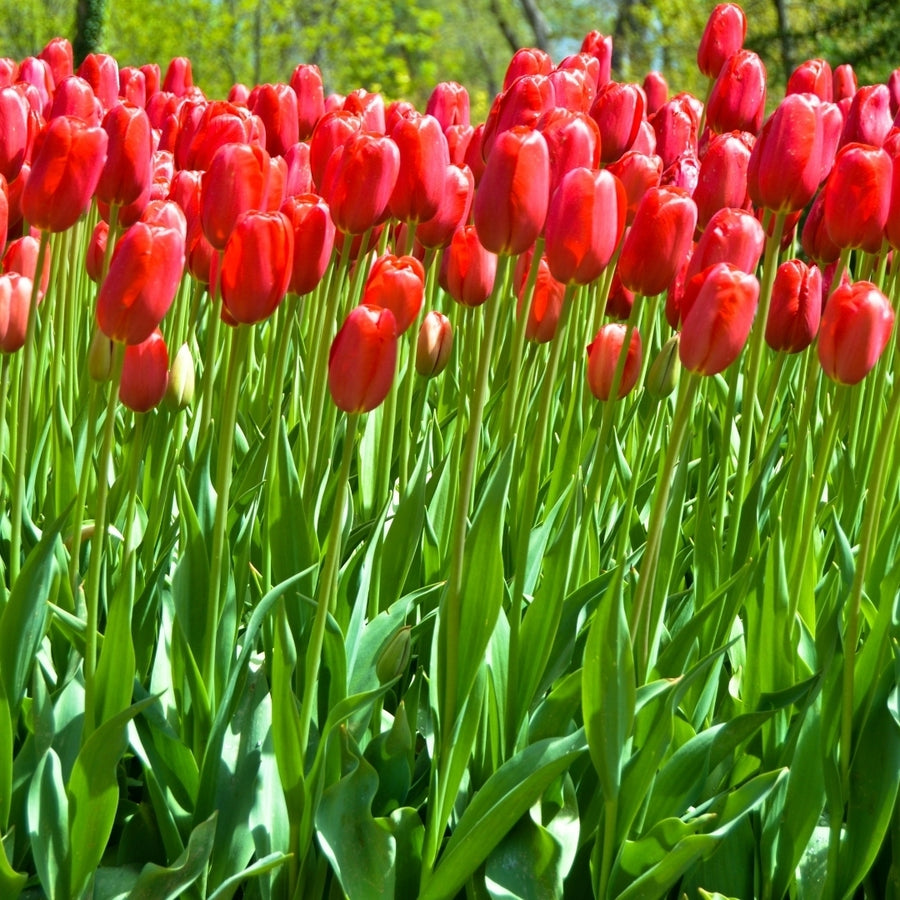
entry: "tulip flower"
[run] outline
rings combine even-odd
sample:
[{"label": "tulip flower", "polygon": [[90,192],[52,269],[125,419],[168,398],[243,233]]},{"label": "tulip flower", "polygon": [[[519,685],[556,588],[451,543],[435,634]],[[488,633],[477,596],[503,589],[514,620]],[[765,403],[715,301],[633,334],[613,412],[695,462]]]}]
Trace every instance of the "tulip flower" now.
[{"label": "tulip flower", "polygon": [[481,243],[475,226],[468,225],[457,230],[443,254],[440,275],[440,286],[457,302],[464,306],[475,307],[484,303],[492,293],[497,267],[497,255],[485,249]]},{"label": "tulip flower", "polygon": [[598,60],[600,66],[597,78],[597,85],[598,89],[607,83],[610,79],[613,48],[613,41],[612,36],[605,36],[597,31],[590,31],[583,39],[580,50]]},{"label": "tulip flower", "polygon": [[87,82],[78,76],[72,75],[62,81],[55,90],[49,118],[70,115],[82,119],[87,125],[96,126],[101,124],[103,117],[102,107],[94,94],[93,90]]},{"label": "tulip flower", "polygon": [[629,320],[636,295],[622,284],[617,268],[613,274],[607,298],[605,313],[608,317],[623,321]]},{"label": "tulip flower", "polygon": [[825,59],[808,59],[799,65],[790,76],[786,87],[785,94],[813,94],[823,101],[831,102],[833,98],[833,77],[831,67]]},{"label": "tulip flower", "polygon": [[543,114],[554,108],[555,102],[553,87],[546,75],[525,75],[515,81],[501,94],[496,97],[485,123],[481,144],[482,156],[487,161],[499,136],[514,127],[523,126],[534,128]]},{"label": "tulip flower", "polygon": [[215,153],[209,168],[202,176],[200,216],[204,234],[215,249],[222,250],[233,231],[237,219],[247,211],[261,209],[265,204],[268,183],[269,159],[267,152],[260,147],[243,143],[231,143],[223,146]]},{"label": "tulip flower", "polygon": [[144,108],[147,102],[146,76],[139,68],[128,66],[119,69],[119,95],[125,101],[139,107]]},{"label": "tulip flower", "polygon": [[759,294],[759,283],[755,276],[743,272],[725,262],[716,264],[705,271],[702,285],[690,309],[682,310],[683,324],[679,346],[679,357],[685,368],[703,375],[713,375],[723,371],[739,356],[748,338],[756,311]]},{"label": "tulip flower", "polygon": [[400,166],[397,179],[390,197],[389,208],[392,216],[402,221],[423,221],[429,219],[437,213],[443,194],[447,169],[450,163],[448,145],[441,126],[435,117],[413,113],[398,122],[391,131],[391,136],[399,151]]},{"label": "tulip flower", "polygon": [[447,246],[456,230],[468,220],[474,196],[474,178],[468,166],[448,165],[444,179],[442,194],[438,209],[434,216],[427,220],[418,224],[416,230],[416,239],[423,247],[434,248]]},{"label": "tulip flower", "polygon": [[327,204],[316,194],[303,194],[289,197],[280,208],[290,223],[294,238],[293,264],[289,290],[298,295],[310,293],[321,281],[330,261],[334,245],[335,229]]},{"label": "tulip flower", "polygon": [[457,82],[440,82],[433,89],[426,105],[426,114],[434,116],[440,123],[445,132],[451,126],[470,126],[470,101],[467,89]]},{"label": "tulip flower", "polygon": [[843,64],[836,67],[833,74],[833,98],[835,102],[852,98],[857,93],[857,78],[851,64]]},{"label": "tulip flower", "polygon": [[766,69],[760,57],[752,51],[740,50],[728,59],[713,84],[706,108],[708,126],[715,132],[745,131],[755,134],[761,127],[765,110],[766,90]]},{"label": "tulip flower", "polygon": [[889,214],[892,171],[891,159],[883,149],[850,143],[837,154],[834,166],[823,189],[823,219],[829,238],[840,248],[860,248],[876,254],[881,247],[883,232]]},{"label": "tulip flower", "polygon": [[548,75],[552,68],[552,60],[547,52],[538,48],[521,48],[515,52],[506,69],[503,84],[503,91],[507,90],[515,81],[524,76],[541,75]]},{"label": "tulip flower", "polygon": [[299,142],[299,116],[297,95],[289,85],[281,83],[275,84],[268,83],[259,86],[251,95],[249,106],[252,112],[260,118],[265,128],[265,145],[268,153],[272,156],[284,156],[289,148]]},{"label": "tulip flower", "polygon": [[660,186],[671,186],[684,189],[690,197],[693,193],[699,180],[699,173],[700,163],[694,151],[689,148],[673,161],[662,173],[660,177]]},{"label": "tulip flower", "polygon": [[589,284],[601,274],[612,257],[624,232],[627,201],[624,185],[608,171],[577,168],[568,172],[563,178],[550,203],[545,227],[546,255],[550,271],[557,280],[563,283]]},{"label": "tulip flower", "polygon": [[55,37],[48,42],[38,54],[39,58],[47,62],[52,73],[54,85],[58,86],[66,78],[74,75],[74,55],[73,48],[69,40],[63,37]]},{"label": "tulip flower", "polygon": [[415,363],[416,371],[423,377],[430,378],[440,374],[448,363],[452,347],[452,341],[453,335],[450,320],[443,314],[435,310],[430,310],[425,316],[419,331],[416,348]]},{"label": "tulip flower", "polygon": [[766,324],[765,340],[773,350],[794,353],[802,351],[812,343],[818,333],[822,310],[822,272],[817,266],[808,266],[800,260],[792,259],[780,265],[776,273],[772,290],[771,303]]},{"label": "tulip flower", "polygon": [[328,162],[320,191],[328,203],[334,223],[339,230],[352,235],[362,234],[387,218],[389,201],[399,174],[400,157],[397,145],[388,137],[361,130],[350,136],[344,144],[333,153]]},{"label": "tulip flower", "polygon": [[253,324],[269,317],[283,300],[291,280],[294,248],[294,234],[289,220],[283,213],[250,211],[240,217],[224,248],[220,274],[221,293],[224,309],[236,323]]},{"label": "tulip flower", "polygon": [[536,126],[543,136],[547,144],[550,167],[550,173],[548,185],[548,198],[552,198],[563,177],[572,169],[578,167],[599,168],[601,143],[600,132],[596,122],[585,113],[561,108],[555,108],[542,115]]},{"label": "tulip flower", "polygon": [[668,99],[668,85],[663,75],[657,71],[650,71],[645,77],[642,85],[646,101],[646,114],[649,116],[656,112]]},{"label": "tulip flower", "polygon": [[122,403],[134,412],[141,413],[147,412],[159,405],[166,393],[169,374],[169,361],[167,347],[161,331],[157,327],[143,342],[126,346],[119,390],[119,398]]},{"label": "tulip flower", "polygon": [[192,402],[195,390],[195,368],[189,344],[183,343],[179,349],[169,368],[167,384],[164,398],[168,406],[176,410],[186,409]]},{"label": "tulip flower", "polygon": [[805,219],[801,234],[801,245],[805,254],[820,266],[834,262],[839,259],[841,250],[831,239],[825,226],[824,215],[824,192],[820,192],[815,198]]},{"label": "tulip flower", "polygon": [[716,6],[710,14],[698,47],[697,62],[699,70],[710,79],[715,79],[729,59],[741,49],[746,36],[747,22],[744,12],[739,5],[731,3],[724,3]]},{"label": "tulip flower", "polygon": [[[525,334],[527,340],[537,343],[547,343],[555,337],[565,295],[565,284],[557,280],[551,272],[545,255],[539,261],[535,283],[528,307]],[[533,250],[522,254],[518,259],[514,273],[517,301],[517,315],[522,315],[522,309],[525,302],[527,285],[533,258]]]},{"label": "tulip flower", "polygon": [[482,122],[474,129],[465,151],[463,162],[468,165],[474,175],[476,189],[480,181],[486,167],[485,160],[482,150],[482,139],[485,126]]},{"label": "tulip flower", "polygon": [[101,128],[89,126],[79,119],[72,117],[61,117],[49,121],[36,142],[31,169],[22,197],[22,211],[29,224],[43,231],[60,232],[69,229],[88,208],[100,177],[106,155],[107,135]]},{"label": "tulip flower", "polygon": [[181,56],[171,59],[165,73],[161,88],[164,91],[172,93],[177,96],[184,96],[193,86],[192,64],[189,58]]},{"label": "tulip flower", "polygon": [[[449,156],[452,165],[461,166],[466,164],[466,156],[475,131],[472,126],[452,125],[445,129],[445,138],[447,139]],[[483,159],[480,165],[483,169]]]},{"label": "tulip flower", "polygon": [[23,59],[20,63],[18,79],[19,86],[28,85],[34,90],[29,90],[28,94],[34,98],[33,102],[35,111],[43,118],[48,118],[54,89],[53,77],[48,63],[34,56]]},{"label": "tulip flower", "polygon": [[94,283],[99,283],[103,277],[102,272],[108,239],[109,224],[101,219],[94,228],[85,255],[85,265],[88,276]]},{"label": "tulip flower", "polygon": [[[580,52],[563,58],[557,66],[557,70],[574,70],[582,73],[585,77],[588,87],[592,89],[592,100],[601,86],[601,63],[599,59],[585,52]],[[609,79],[608,74],[602,83],[605,84]]]},{"label": "tulip flower", "polygon": [[13,353],[20,349],[25,343],[30,304],[33,287],[31,279],[16,273],[6,273],[0,276],[0,352]]},{"label": "tulip flower", "polygon": [[747,169],[754,138],[745,132],[731,132],[714,136],[700,162],[697,185],[692,195],[698,210],[698,227],[703,229],[718,210],[725,208],[749,208],[750,202],[747,185]]},{"label": "tulip flower", "polygon": [[108,137],[106,160],[95,191],[98,199],[108,204],[126,205],[136,201],[151,182],[152,137],[149,119],[143,109],[124,103],[119,103],[109,110],[103,120],[102,126]]},{"label": "tulip flower", "polygon": [[361,119],[363,129],[381,136],[386,133],[386,117],[384,100],[380,93],[370,92],[360,88],[346,95],[341,108],[356,115]]},{"label": "tulip flower", "polygon": [[645,104],[643,91],[635,84],[609,82],[599,90],[590,111],[591,118],[597,123],[601,138],[600,147],[602,163],[608,164],[618,159],[631,148],[637,135],[644,113]]},{"label": "tulip flower", "polygon": [[331,345],[328,366],[328,385],[331,396],[338,408],[348,413],[368,412],[382,403],[390,390],[395,373],[398,345],[396,322],[390,309],[360,305],[350,312]]},{"label": "tulip flower", "polygon": [[474,221],[479,239],[486,249],[496,254],[515,255],[530,247],[543,229],[548,203],[549,159],[547,144],[540,132],[523,126],[517,126],[499,135],[487,162],[486,168],[473,205]]},{"label": "tulip flower", "polygon": [[[610,323],[601,327],[587,348],[587,381],[592,394],[600,401],[608,401],[612,393],[615,376],[629,327],[620,323]],[[616,395],[620,399],[625,396],[634,388],[640,375],[642,364],[642,344],[639,331],[635,327],[631,332],[624,366]]]},{"label": "tulip flower", "polygon": [[892,126],[892,118],[890,108],[890,92],[885,84],[863,86],[854,94],[845,118],[840,138],[839,148],[851,143],[860,143],[878,147],[882,146]]},{"label": "tulip flower", "polygon": [[803,209],[815,194],[824,173],[824,115],[820,101],[811,95],[792,94],[787,96],[766,121],[751,152],[747,172],[750,197],[755,204],[774,212],[795,212]]},{"label": "tulip flower", "polygon": [[625,188],[627,201],[626,214],[626,224],[631,225],[639,203],[648,190],[659,186],[662,170],[662,161],[658,156],[646,154],[631,150],[627,152],[618,160],[608,166],[608,170],[618,178]]},{"label": "tulip flower", "polygon": [[668,167],[684,152],[689,149],[697,151],[699,116],[691,98],[683,94],[678,94],[664,104],[648,119],[656,137],[656,146],[655,151],[662,159],[664,168]]},{"label": "tulip flower", "polygon": [[876,364],[889,340],[894,321],[894,312],[888,299],[872,282],[861,281],[850,284],[842,284],[831,293],[822,314],[817,346],[819,360],[825,373],[834,381],[849,385],[859,383]]},{"label": "tulip flower", "polygon": [[114,57],[108,54],[99,54],[91,53],[86,56],[78,68],[76,74],[85,79],[90,85],[105,111],[111,109],[118,101],[119,82],[118,65]]},{"label": "tulip flower", "polygon": [[[25,276],[33,282],[36,276],[36,269],[39,252],[39,239],[29,234],[10,242],[3,256],[2,269],[4,273],[17,273]],[[48,288],[51,269],[51,254],[45,254],[39,287],[38,300],[42,298]]]},{"label": "tulip flower", "polygon": [[754,272],[762,255],[765,243],[765,233],[758,219],[751,213],[740,209],[726,208],[718,211],[711,219],[695,247],[685,276],[688,280],[717,262],[728,262],[741,271],[749,274]]},{"label": "tulip flower", "polygon": [[290,85],[298,99],[298,110],[299,140],[306,140],[312,135],[318,121],[325,114],[324,103],[324,96],[322,76],[318,66],[310,64],[300,64],[294,69],[290,81]]},{"label": "tulip flower", "polygon": [[551,88],[554,105],[558,108],[563,108],[578,112],[589,112],[596,95],[596,83],[590,80],[583,70],[556,68],[546,76]]},{"label": "tulip flower", "polygon": [[621,280],[628,289],[646,296],[656,295],[666,289],[689,250],[696,223],[696,206],[685,190],[675,187],[659,187],[648,190],[638,208],[631,228],[626,235],[618,265]]},{"label": "tulip flower", "polygon": [[425,272],[422,263],[413,256],[398,256],[387,254],[376,259],[369,273],[363,292],[363,304],[369,306],[379,306],[391,310],[394,316],[397,334],[403,334],[416,319],[421,309],[424,297]]},{"label": "tulip flower", "polygon": [[109,338],[128,344],[137,344],[145,341],[159,324],[171,305],[180,282],[185,260],[185,235],[177,229],[138,221],[124,233],[115,246],[107,275],[98,294],[96,319],[100,328]]},{"label": "tulip flower", "polygon": [[0,174],[0,248],[5,247],[8,235],[9,215],[9,191],[6,179]]},{"label": "tulip flower", "polygon": [[890,99],[890,109],[892,117],[896,117],[900,109],[900,66],[892,71],[888,79],[887,83]]}]

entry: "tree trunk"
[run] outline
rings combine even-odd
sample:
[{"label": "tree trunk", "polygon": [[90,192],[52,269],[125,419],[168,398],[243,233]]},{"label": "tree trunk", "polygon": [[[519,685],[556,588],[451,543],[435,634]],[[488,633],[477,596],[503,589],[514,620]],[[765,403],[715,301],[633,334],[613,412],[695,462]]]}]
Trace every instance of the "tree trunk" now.
[{"label": "tree trunk", "polygon": [[105,14],[106,0],[77,0],[76,9],[75,34],[73,42],[73,53],[76,68],[88,54],[99,52],[101,46]]},{"label": "tree trunk", "polygon": [[786,0],[774,0],[778,24],[778,31],[785,82],[786,84],[793,71],[793,50],[787,22],[787,15]]}]

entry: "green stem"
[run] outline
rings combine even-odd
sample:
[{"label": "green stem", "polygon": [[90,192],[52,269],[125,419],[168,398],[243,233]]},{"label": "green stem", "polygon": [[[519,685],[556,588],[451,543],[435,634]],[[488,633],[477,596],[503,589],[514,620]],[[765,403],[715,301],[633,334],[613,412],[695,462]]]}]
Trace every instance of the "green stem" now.
[{"label": "green stem", "polygon": [[[207,311],[207,331],[203,370],[201,378],[199,405],[200,413],[196,420],[199,429],[196,447],[201,447],[205,444],[212,419],[213,391],[219,352],[219,335],[221,327],[221,302],[219,292],[218,273],[215,281],[211,286],[209,307]],[[217,274],[221,269],[223,251],[219,251],[219,263],[216,267]]]},{"label": "green stem", "polygon": [[[102,563],[107,534],[109,478],[108,471],[112,456],[118,395],[125,355],[125,345],[115,342],[113,352],[112,375],[109,387],[101,448],[98,464],[98,481],[93,533],[91,539],[90,562],[87,581],[85,649],[83,665],[85,692],[85,713],[82,737],[82,745],[95,728],[95,675],[97,659],[97,641],[99,617],[99,598]],[[88,465],[88,455],[84,465]]]},{"label": "green stem", "polygon": [[45,231],[41,233],[36,266],[36,276],[32,287],[23,353],[19,393],[19,407],[16,434],[16,450],[12,497],[9,572],[10,588],[14,585],[21,567],[21,552],[22,524],[27,462],[30,403],[33,387],[34,348],[37,316],[37,302],[40,283],[40,278],[50,241],[50,233]]}]

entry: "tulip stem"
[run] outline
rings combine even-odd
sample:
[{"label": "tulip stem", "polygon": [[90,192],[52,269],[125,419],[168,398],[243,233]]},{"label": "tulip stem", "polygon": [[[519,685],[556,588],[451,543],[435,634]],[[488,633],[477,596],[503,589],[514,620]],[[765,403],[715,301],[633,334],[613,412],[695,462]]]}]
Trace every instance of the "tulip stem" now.
[{"label": "tulip stem", "polygon": [[[95,675],[97,658],[97,640],[99,620],[99,599],[103,554],[106,542],[108,519],[109,467],[112,456],[119,388],[121,382],[125,353],[125,345],[115,341],[113,349],[112,374],[107,399],[103,435],[98,465],[98,480],[93,532],[91,538],[90,561],[87,581],[85,648],[83,663],[84,688],[84,722],[82,734],[82,747],[96,727]],[[89,454],[83,464],[89,466]]]},{"label": "tulip stem", "polygon": [[355,413],[347,415],[345,432],[340,465],[335,486],[334,502],[321,578],[317,592],[316,611],[305,659],[305,670],[300,715],[300,750],[305,754],[310,732],[313,707],[317,691],[318,676],[328,615],[334,612],[336,606],[338,579],[341,554],[341,534],[346,505],[347,489],[360,415]]},{"label": "tulip stem", "polygon": [[652,631],[654,618],[653,599],[665,518],[674,470],[681,453],[691,416],[694,398],[700,383],[700,376],[689,371],[680,383],[675,411],[665,456],[658,478],[648,529],[647,541],[640,565],[637,588],[631,611],[630,624],[635,646],[639,655],[637,669],[640,684],[651,668],[650,656]]},{"label": "tulip stem", "polygon": [[[725,558],[730,561],[735,559],[741,513],[745,497],[745,485],[749,468],[750,452],[755,430],[755,419],[756,395],[763,353],[765,346],[764,336],[772,295],[772,289],[777,268],[780,244],[785,222],[785,213],[775,213],[771,232],[766,241],[763,265],[763,276],[760,286],[759,303],[750,339],[748,371],[742,390],[740,446],[732,496],[733,509],[728,532],[728,548]],[[757,435],[758,439],[764,439],[764,435]]]},{"label": "tulip stem", "polygon": [[43,267],[50,240],[50,231],[41,231],[35,272],[28,313],[20,379],[19,404],[16,433],[16,450],[11,509],[11,528],[9,570],[9,585],[13,587],[20,571],[23,508],[25,489],[26,463],[31,395],[33,389],[32,380],[38,297]]},{"label": "tulip stem", "polygon": [[72,594],[77,606],[79,566],[82,540],[82,530],[87,496],[93,459],[93,448],[97,425],[97,414],[99,386],[91,381],[86,434],[84,442],[76,502],[74,509],[69,564],[69,577]]},{"label": "tulip stem", "polygon": [[230,500],[234,438],[236,426],[241,374],[252,326],[240,324],[234,330],[227,355],[228,366],[222,418],[219,431],[219,443],[216,474],[216,502],[209,576],[210,580],[202,670],[210,702],[210,708],[215,709],[216,686],[215,681],[217,632],[228,588],[224,565],[227,524]]},{"label": "tulip stem", "polygon": [[219,259],[215,274],[215,281],[211,286],[210,303],[208,313],[206,344],[199,402],[200,406],[199,427],[197,446],[202,448],[207,438],[212,417],[212,395],[215,376],[221,320],[219,281],[219,273],[221,269],[223,252],[219,250]]}]

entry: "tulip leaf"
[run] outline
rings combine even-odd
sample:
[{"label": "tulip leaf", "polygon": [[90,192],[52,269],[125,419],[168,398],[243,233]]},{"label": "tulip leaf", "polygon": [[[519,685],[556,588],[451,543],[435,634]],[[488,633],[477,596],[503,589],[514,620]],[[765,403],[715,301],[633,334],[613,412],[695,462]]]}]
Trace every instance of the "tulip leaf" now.
[{"label": "tulip leaf", "polygon": [[26,812],[31,848],[42,887],[49,900],[60,900],[67,895],[67,868],[69,852],[68,803],[59,758],[52,748],[41,756],[35,769],[28,792]]}]

